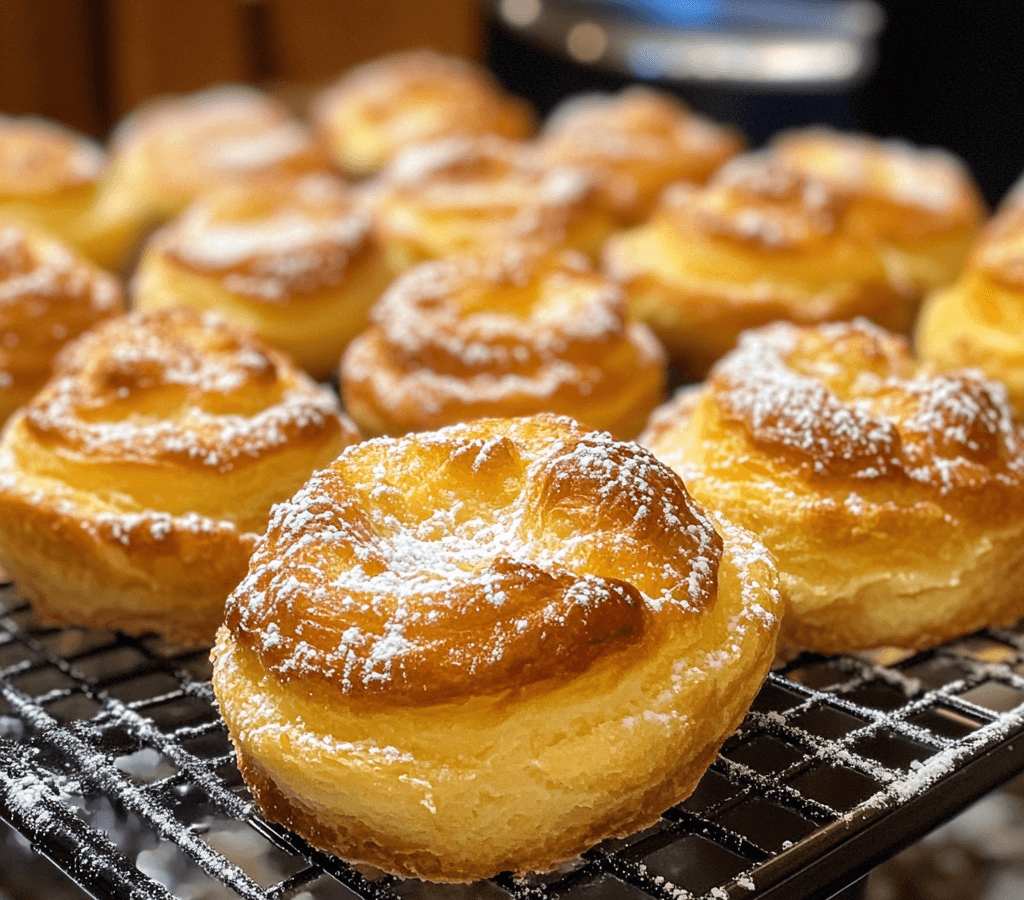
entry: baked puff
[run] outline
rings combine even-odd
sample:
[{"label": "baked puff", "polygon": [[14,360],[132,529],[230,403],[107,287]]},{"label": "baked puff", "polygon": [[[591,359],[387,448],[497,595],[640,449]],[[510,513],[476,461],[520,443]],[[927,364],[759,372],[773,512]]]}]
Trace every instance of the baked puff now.
[{"label": "baked puff", "polygon": [[340,171],[356,177],[372,174],[388,163],[398,151],[406,147],[447,137],[491,135],[512,139],[525,139],[534,131],[534,115],[528,103],[503,91],[491,75],[471,60],[423,49],[385,55],[348,71],[317,97],[311,113]]},{"label": "baked puff", "polygon": [[264,812],[324,850],[404,876],[452,883],[550,868],[609,836],[633,833],[689,794],[753,699],[771,663],[782,605],[772,558],[747,532],[725,523],[720,530],[690,498],[678,477],[639,446],[583,429],[567,418],[491,419],[397,439],[374,439],[349,449],[274,513],[244,581],[232,595],[213,655],[213,685],[247,785]]},{"label": "baked puff", "polygon": [[156,224],[180,214],[198,195],[227,183],[261,179],[290,178],[331,169],[329,157],[307,127],[291,115],[286,106],[268,95],[244,85],[224,85],[185,95],[169,95],[155,98],[130,114],[117,127],[111,139],[112,156],[110,192],[115,202]]},{"label": "baked puff", "polygon": [[913,648],[931,647],[984,626],[1011,623],[1024,614],[1024,431],[1013,415],[1004,388],[973,369],[939,375],[911,359],[905,340],[862,321],[801,328],[783,322],[742,336],[738,348],[715,365],[704,385],[686,390],[655,415],[640,441],[680,474],[702,506],[754,532],[776,557],[789,604],[783,625],[784,641],[825,654],[891,645]]},{"label": "baked puff", "polygon": [[119,268],[138,241],[146,223],[131,211],[110,200],[108,186],[108,158],[103,149],[92,139],[54,122],[34,117],[14,117],[0,114],[0,220],[15,222],[66,243],[98,265],[111,270]]},{"label": "baked puff", "polygon": [[911,326],[918,302],[912,292],[891,277],[875,245],[850,228],[848,202],[820,180],[762,154],[752,154],[729,161],[703,188],[677,184],[667,189],[649,222],[610,237],[604,250],[604,270],[627,291],[634,314],[652,327],[679,368],[693,378],[701,378],[715,361],[734,346],[741,331],[779,320],[808,324],[865,317],[893,330],[904,331]]},{"label": "baked puff", "polygon": [[0,425],[35,395],[51,376],[54,359],[65,344],[93,326],[123,312],[123,299],[120,283],[111,275],[80,256],[69,247],[47,236],[27,230],[20,225],[0,223]]},{"label": "baked puff", "polygon": [[665,393],[665,353],[648,328],[629,317],[625,295],[577,252],[555,251],[537,245],[511,245],[490,256],[451,258],[421,264],[398,279],[371,310],[371,327],[351,343],[340,368],[340,383],[346,408],[366,434],[405,434],[490,416],[512,417],[547,411],[572,416],[588,427],[607,430],[623,438],[634,438]]},{"label": "baked puff", "polygon": [[1024,206],[1018,201],[1009,203],[986,225],[963,272],[954,284],[931,295],[924,304],[916,328],[916,349],[920,356],[942,369],[977,367],[1006,386],[1010,400],[1019,416],[1024,417]]},{"label": "baked puff", "polygon": [[271,345],[287,353],[314,378],[325,379],[336,369],[338,359],[351,339],[366,328],[369,308],[394,277],[368,211],[333,175],[309,175],[299,179],[231,185],[202,196],[177,219],[157,233],[146,246],[132,285],[134,305],[144,310],[183,304],[202,311],[216,311],[252,330]]},{"label": "baked puff", "polygon": [[43,620],[138,634],[153,630],[181,643],[208,643],[222,620],[224,600],[244,576],[255,540],[265,529],[271,505],[290,496],[316,468],[327,464],[358,436],[353,426],[341,416],[334,394],[312,382],[283,355],[223,319],[182,308],[136,313],[105,322],[66,347],[57,358],[53,377],[28,405],[14,415],[0,438],[0,560]]},{"label": "baked puff", "polygon": [[743,149],[744,141],[737,132],[696,113],[674,96],[651,88],[634,86],[613,94],[584,94],[568,98],[550,114],[539,140],[540,154],[549,164],[580,166],[595,174],[603,196],[622,226],[636,225],[650,215],[663,189],[677,181],[703,185],[716,170]]},{"label": "baked puff", "polygon": [[374,209],[377,223],[395,269],[404,270],[425,260],[460,254],[498,251],[504,244],[528,240],[579,250],[596,259],[607,235],[614,229],[614,218],[601,198],[595,178],[582,169],[568,166],[548,166],[530,146],[491,136],[472,138],[452,138],[411,147],[399,153],[374,181],[366,184],[365,196]]},{"label": "baked puff", "polygon": [[820,127],[785,132],[773,141],[770,152],[794,167],[824,181],[849,201],[851,227],[879,245],[892,276],[921,296],[951,283],[959,275],[988,212],[972,175],[962,161],[949,152],[936,148],[921,148],[901,140],[885,140],[862,134],[840,132]]}]

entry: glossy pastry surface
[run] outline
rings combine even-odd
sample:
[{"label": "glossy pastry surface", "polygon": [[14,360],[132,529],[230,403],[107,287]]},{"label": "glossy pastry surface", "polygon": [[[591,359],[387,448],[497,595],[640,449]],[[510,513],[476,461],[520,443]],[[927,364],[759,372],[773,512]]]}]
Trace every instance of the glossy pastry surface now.
[{"label": "glossy pastry surface", "polygon": [[155,236],[147,246],[131,289],[136,307],[146,309],[184,304],[202,311],[217,311],[253,330],[272,345],[285,352],[314,377],[324,379],[335,369],[346,344],[366,327],[369,307],[393,279],[368,211],[361,207],[341,182],[331,176],[311,175],[296,180],[228,186],[204,196]]},{"label": "glossy pastry surface", "polygon": [[737,133],[691,111],[682,101],[669,94],[645,87],[632,87],[613,95],[585,94],[569,98],[551,113],[540,140],[542,157],[552,164],[581,166],[596,173],[604,196],[625,226],[644,220],[654,207],[662,190],[677,180],[701,185],[724,163],[743,149],[743,141]]},{"label": "glossy pastry surface", "polygon": [[123,308],[122,289],[115,278],[84,259],[66,245],[18,225],[0,223],[0,425],[17,409],[27,403],[49,378],[56,355],[67,342],[103,320],[119,314]]},{"label": "glossy pastry surface", "polygon": [[105,183],[108,168],[107,155],[97,142],[57,123],[34,117],[16,117],[0,114],[0,219],[18,223],[67,243],[99,265],[115,270],[137,239],[143,225],[125,211],[114,209],[106,202]]},{"label": "glossy pastry surface", "polygon": [[477,138],[451,138],[403,150],[365,191],[377,214],[378,225],[396,267],[404,270],[421,261],[456,254],[497,251],[508,242],[528,240],[577,249],[596,259],[604,240],[614,226],[613,216],[600,197],[595,178],[582,169],[569,166],[549,166],[527,145],[490,136]]},{"label": "glossy pastry surface", "polygon": [[314,469],[331,461],[357,434],[340,415],[334,395],[310,382],[284,357],[245,331],[216,318],[181,309],[137,313],[109,321],[68,346],[58,358],[53,377],[31,403],[13,417],[0,442],[0,559],[44,619],[138,633],[154,629],[177,641],[209,642],[222,618],[224,600],[243,576],[255,538],[264,530],[271,505],[291,495]]},{"label": "glossy pastry surface", "polygon": [[677,364],[693,377],[701,377],[716,359],[733,347],[741,331],[781,319],[806,324],[866,317],[895,330],[909,329],[916,307],[916,297],[891,279],[876,248],[850,229],[848,202],[822,182],[758,153],[731,160],[701,189],[679,184],[665,191],[658,209],[646,224],[610,237],[604,252],[604,270],[626,288],[634,313],[653,328]]},{"label": "glossy pastry surface", "polygon": [[204,192],[229,182],[285,178],[329,170],[329,158],[305,125],[293,117],[283,104],[255,89],[241,85],[222,85],[192,94],[158,97],[136,110],[120,123],[112,138],[112,191],[123,205],[135,207],[156,221],[171,219]]},{"label": "glossy pastry surface", "polygon": [[687,390],[655,415],[641,442],[682,475],[700,503],[756,533],[776,556],[791,603],[782,630],[789,641],[827,654],[887,645],[928,647],[987,625],[1012,622],[1024,614],[1019,588],[1024,569],[1024,443],[1003,388],[972,369],[937,376],[911,359],[904,340],[860,321],[802,329],[784,323],[742,336],[739,348],[715,366],[705,385]]},{"label": "glossy pastry surface", "polygon": [[244,581],[233,595],[214,655],[214,686],[250,789],[267,813],[324,849],[401,874],[443,881],[468,881],[508,870],[545,870],[608,835],[633,832],[690,791],[760,685],[771,659],[780,605],[771,558],[749,535],[727,524],[721,537],[674,474],[638,446],[583,431],[568,419],[488,420],[407,438],[372,440],[349,450],[276,511]]},{"label": "glossy pastry surface", "polygon": [[446,137],[492,134],[511,139],[525,139],[533,130],[533,113],[527,103],[504,92],[486,71],[467,59],[439,54],[428,49],[390,54],[348,71],[318,98],[312,114],[338,165],[344,172],[358,176],[370,174],[381,168],[402,148]]},{"label": "glossy pastry surface", "polygon": [[958,276],[987,213],[979,190],[966,166],[950,152],[935,148],[920,148],[902,140],[884,140],[861,134],[837,132],[822,127],[785,132],[772,143],[772,153],[802,171],[822,179],[850,201],[852,226],[861,233],[881,243],[886,261],[895,279],[904,280],[921,295],[948,284]]},{"label": "glossy pastry surface", "polygon": [[977,367],[1005,385],[1018,415],[1024,417],[1024,206],[1011,202],[1002,209],[984,229],[961,276],[953,285],[930,296],[923,307],[916,329],[916,348],[920,355],[942,369]]},{"label": "glossy pastry surface", "polygon": [[397,280],[372,309],[370,329],[351,344],[341,366],[341,385],[346,407],[367,434],[405,434],[490,416],[517,416],[543,412],[567,414],[594,429],[606,429],[623,438],[635,437],[665,391],[664,352],[647,327],[630,319],[622,292],[593,269],[582,255],[529,245],[509,245],[499,254],[425,262]]}]

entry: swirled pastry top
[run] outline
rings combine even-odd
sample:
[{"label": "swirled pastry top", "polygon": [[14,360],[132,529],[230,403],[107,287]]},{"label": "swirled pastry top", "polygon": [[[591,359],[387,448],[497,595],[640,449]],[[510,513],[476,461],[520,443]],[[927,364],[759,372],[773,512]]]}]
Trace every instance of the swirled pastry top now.
[{"label": "swirled pastry top", "polygon": [[355,341],[344,358],[341,375],[346,404],[357,421],[377,419],[383,432],[396,434],[488,416],[525,415],[545,411],[571,415],[588,425],[632,438],[664,391],[664,353],[651,331],[629,317],[625,295],[577,253],[519,244],[489,256],[451,258],[421,264],[396,281],[371,310],[371,328]]},{"label": "swirled pastry top", "polygon": [[1024,203],[1018,201],[1007,204],[990,220],[982,231],[969,259],[965,275],[969,278],[973,275],[978,275],[1012,291],[1024,290]]},{"label": "swirled pastry top", "polygon": [[0,225],[0,390],[35,392],[49,376],[54,357],[66,342],[102,320],[118,314],[122,308],[122,291],[115,278],[83,260],[63,244],[13,225]]},{"label": "swirled pastry top", "polygon": [[706,389],[726,425],[742,430],[755,446],[810,478],[916,484],[940,495],[975,497],[982,488],[1012,489],[1016,496],[1024,485],[1024,433],[1014,418],[1004,387],[974,369],[938,375],[914,362],[903,339],[862,321],[802,329],[782,323],[742,335],[738,348],[713,369]]},{"label": "swirled pastry top", "polygon": [[790,318],[807,321],[851,317],[859,310],[873,313],[904,304],[876,249],[849,229],[847,201],[821,181],[762,154],[750,154],[730,160],[703,188],[677,184],[666,190],[652,218],[646,224],[611,238],[605,252],[605,264],[612,277],[623,283],[655,275],[695,297],[721,298],[737,305],[780,306]]},{"label": "swirled pastry top", "polygon": [[149,102],[126,118],[114,133],[112,144],[119,168],[134,170],[130,182],[147,185],[147,189],[170,197],[181,206],[204,190],[221,185],[225,181],[264,177],[294,176],[316,171],[324,171],[330,166],[326,154],[302,123],[293,118],[285,106],[260,92],[240,85],[225,85],[189,95],[162,97]]},{"label": "swirled pastry top", "polygon": [[252,300],[280,304],[342,283],[353,265],[378,249],[369,212],[355,201],[342,182],[328,175],[313,174],[294,180],[230,185],[201,197],[170,225],[162,229],[147,248],[147,254],[159,255],[177,267],[215,279],[225,290]]},{"label": "swirled pastry top", "polygon": [[599,197],[593,177],[578,167],[548,166],[524,145],[491,136],[475,138],[452,138],[412,147],[399,153],[366,193],[377,211],[382,232],[388,240],[409,245],[421,259],[480,249],[492,249],[510,240],[534,239],[589,250],[597,229],[602,239],[612,225]]},{"label": "swirled pastry top", "polygon": [[865,135],[839,133],[821,127],[786,133],[773,143],[771,152],[796,168],[823,180],[852,203],[855,217],[871,232],[886,240],[899,241],[957,232],[965,228],[972,232],[986,216],[984,203],[969,172],[960,160],[947,151],[935,148],[922,149],[900,140],[882,140]]},{"label": "swirled pastry top", "polygon": [[249,333],[212,314],[201,315],[184,307],[134,313],[108,322],[81,337],[58,355],[54,377],[26,409],[25,426],[35,441],[81,460],[188,468],[221,473],[244,468],[282,450],[307,444],[318,447],[351,428],[339,415],[335,397],[297,370],[285,355],[271,349]]},{"label": "swirled pastry top", "polygon": [[676,180],[702,184],[724,163],[742,149],[742,140],[738,134],[691,111],[683,102],[668,94],[644,87],[631,87],[615,95],[586,94],[571,98],[556,109],[548,119],[541,140],[541,153],[550,163],[583,166],[596,172],[613,205],[633,220],[639,220],[652,208],[662,189]]},{"label": "swirled pastry top", "polygon": [[449,136],[493,134],[512,139],[526,138],[533,129],[533,114],[527,103],[502,91],[487,71],[466,59],[442,55],[427,49],[382,56],[345,74],[319,97],[312,113],[342,169],[355,174],[367,174],[380,168],[401,148]]},{"label": "swirled pastry top", "polygon": [[51,195],[65,190],[93,186],[99,178],[105,166],[106,157],[100,146],[90,139],[56,123],[32,117],[13,117],[0,114],[0,201]]},{"label": "swirled pastry top", "polygon": [[253,555],[249,574],[228,601],[226,623],[236,641],[256,652],[264,667],[283,681],[326,683],[343,694],[368,702],[441,702],[564,681],[602,660],[619,658],[650,635],[683,633],[714,605],[722,541],[673,472],[635,444],[614,442],[607,434],[584,431],[571,420],[540,416],[516,420],[488,420],[398,439],[375,439],[346,450],[331,467],[317,473],[292,500],[275,508],[265,539]]}]

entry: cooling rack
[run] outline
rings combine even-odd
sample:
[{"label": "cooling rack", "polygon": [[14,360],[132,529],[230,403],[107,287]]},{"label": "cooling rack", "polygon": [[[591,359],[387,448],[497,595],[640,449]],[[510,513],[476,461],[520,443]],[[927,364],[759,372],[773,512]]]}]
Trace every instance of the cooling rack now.
[{"label": "cooling rack", "polygon": [[9,826],[0,838],[0,897],[6,876],[37,880],[54,867],[78,895],[105,898],[250,898],[254,900],[503,900],[821,900],[839,895],[853,897],[865,873],[1024,768],[1024,631],[990,630],[928,652],[835,657],[799,656],[771,674],[741,727],[729,740],[691,798],[666,812],[656,825],[626,839],[607,841],[552,873],[524,878],[508,875],[460,888],[403,880],[329,857],[261,817],[242,782],[209,686],[209,662],[205,651],[181,652],[151,638],[38,626],[12,585],[0,586],[0,816]]}]

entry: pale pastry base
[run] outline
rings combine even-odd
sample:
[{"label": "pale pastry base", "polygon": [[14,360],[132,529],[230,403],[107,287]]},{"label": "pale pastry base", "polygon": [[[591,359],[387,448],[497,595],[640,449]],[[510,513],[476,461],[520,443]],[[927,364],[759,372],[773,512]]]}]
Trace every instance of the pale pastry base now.
[{"label": "pale pastry base", "polygon": [[388,706],[386,700],[352,702],[338,685],[307,681],[284,684],[266,672],[253,652],[239,645],[224,627],[213,652],[213,685],[247,784],[265,813],[326,851],[400,875],[445,882],[468,882],[508,870],[519,872],[547,870],[607,837],[627,835],[656,821],[663,810],[690,795],[722,743],[741,721],[771,664],[782,603],[771,558],[749,534],[726,524],[717,601],[691,629],[649,639],[629,651],[636,658],[595,665],[568,683],[552,683],[436,705]]}]

